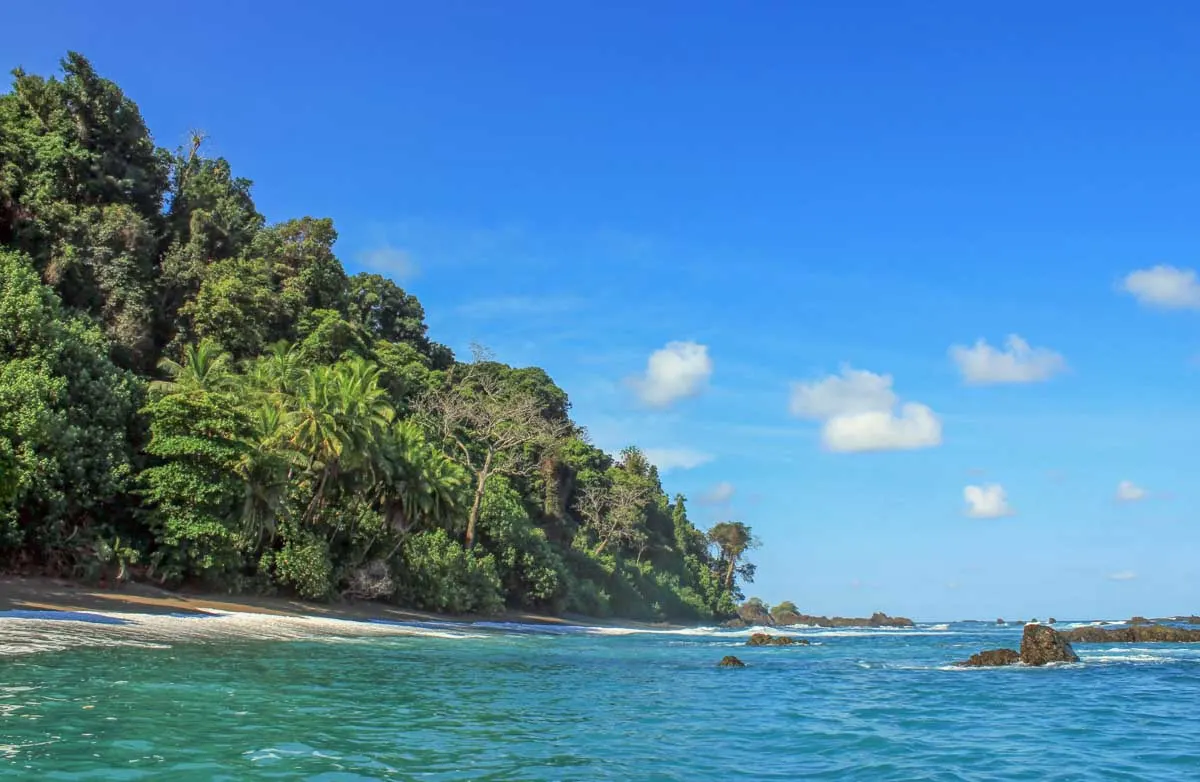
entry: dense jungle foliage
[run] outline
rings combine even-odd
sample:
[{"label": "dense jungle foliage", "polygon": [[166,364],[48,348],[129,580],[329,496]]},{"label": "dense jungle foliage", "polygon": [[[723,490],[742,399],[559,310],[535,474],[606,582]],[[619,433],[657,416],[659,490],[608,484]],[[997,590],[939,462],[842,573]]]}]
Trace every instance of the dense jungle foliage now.
[{"label": "dense jungle foliage", "polygon": [[333,250],[337,235],[330,220],[307,217],[270,225],[255,208],[249,181],[234,175],[226,159],[204,157],[201,137],[173,152],[155,146],[136,105],[74,52],[63,61],[61,77],[43,78],[15,70],[11,92],[0,96],[0,564],[9,569],[107,581],[143,580],[168,586],[382,600],[447,612],[491,612],[510,607],[636,618],[703,618],[730,614],[754,568],[743,557],[754,541],[746,525],[726,521],[703,534],[688,518],[684,497],[665,495],[655,467],[634,447],[612,459],[570,420],[567,395],[540,369],[506,367],[480,349],[465,363],[428,336],[421,303],[390,280],[376,274],[347,275]]}]

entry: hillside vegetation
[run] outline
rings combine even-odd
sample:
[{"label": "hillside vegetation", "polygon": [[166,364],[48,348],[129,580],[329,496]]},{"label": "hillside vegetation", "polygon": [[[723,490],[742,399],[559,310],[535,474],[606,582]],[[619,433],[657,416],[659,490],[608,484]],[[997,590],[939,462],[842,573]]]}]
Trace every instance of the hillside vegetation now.
[{"label": "hillside vegetation", "polygon": [[336,231],[330,220],[307,216],[271,225],[255,208],[250,181],[236,176],[227,160],[205,156],[201,136],[174,152],[155,146],[136,105],[74,52],[53,79],[15,71],[11,91],[0,97],[0,562],[8,569],[86,579],[127,580],[327,599],[346,596],[449,612],[489,612],[511,607],[647,619],[729,616],[754,568],[743,559],[754,539],[744,524],[726,521],[704,534],[690,521],[683,496],[667,497],[655,467],[632,446],[614,458],[590,443],[584,430],[570,419],[568,397],[541,368],[510,368],[479,349],[465,362],[430,337],[421,302],[382,275],[347,274],[335,254]]}]

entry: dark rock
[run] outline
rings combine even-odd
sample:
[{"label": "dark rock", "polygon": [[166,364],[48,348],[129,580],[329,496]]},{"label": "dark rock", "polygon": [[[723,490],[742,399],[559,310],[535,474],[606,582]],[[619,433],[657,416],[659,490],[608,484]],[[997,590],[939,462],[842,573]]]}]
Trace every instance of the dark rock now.
[{"label": "dark rock", "polygon": [[1181,643],[1200,643],[1200,629],[1179,628],[1162,625],[1135,625],[1130,627],[1106,629],[1090,626],[1077,628],[1067,631],[1059,631],[1059,635],[1069,642],[1076,643],[1153,643],[1158,642]]},{"label": "dark rock", "polygon": [[1188,624],[1200,625],[1200,616],[1194,615],[1182,618],[1181,621]]},{"label": "dark rock", "polygon": [[776,623],[764,605],[756,602],[749,601],[737,609],[738,613],[738,617],[744,624],[744,626],[774,626]]},{"label": "dark rock", "polygon": [[1007,624],[1004,619],[1000,618],[999,617],[996,621],[997,626],[998,625],[1003,625]]},{"label": "dark rock", "polygon": [[830,617],[800,614],[789,612],[781,612],[774,617],[776,626],[797,625],[803,625],[832,628],[853,627],[914,627],[912,620],[904,617],[893,617],[881,612],[877,612],[868,618]]},{"label": "dark rock", "polygon": [[800,639],[787,636],[775,636],[763,633],[755,633],[750,636],[746,645],[751,646],[809,645],[809,641],[805,639]]},{"label": "dark rock", "polygon": [[734,656],[725,656],[718,664],[719,667],[745,667],[745,664],[741,660]]},{"label": "dark rock", "polygon": [[1020,662],[1020,654],[1014,650],[1005,648],[986,651],[973,655],[966,661],[955,663],[956,666],[965,667],[989,667],[1011,665]]},{"label": "dark rock", "polygon": [[1047,624],[1052,625],[1056,624],[1056,619],[1052,617],[1050,618],[1049,618]]},{"label": "dark rock", "polygon": [[1039,623],[1039,620],[1036,618],[1034,618],[1029,621],[1030,624],[1035,624]]},{"label": "dark rock", "polygon": [[745,628],[747,625],[745,621],[740,618],[734,618],[723,623],[722,626],[728,628]]},{"label": "dark rock", "polygon": [[1134,616],[1129,620],[1127,624],[1132,625],[1146,625],[1153,624],[1147,618],[1140,616]]},{"label": "dark rock", "polygon": [[1038,624],[1029,624],[1024,629],[1020,650],[1020,661],[1026,665],[1039,666],[1054,662],[1078,662],[1079,659],[1066,639],[1050,627]]}]

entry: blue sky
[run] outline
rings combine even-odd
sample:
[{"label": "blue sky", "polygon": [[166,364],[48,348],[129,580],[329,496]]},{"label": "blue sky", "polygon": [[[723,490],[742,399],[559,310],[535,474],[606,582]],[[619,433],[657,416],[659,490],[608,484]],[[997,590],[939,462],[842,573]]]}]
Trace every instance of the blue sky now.
[{"label": "blue sky", "polygon": [[[1199,461],[1200,287],[1186,272],[1200,266],[1200,110],[1195,102],[1200,9],[1189,3],[1017,2],[991,8],[959,3],[340,3],[34,3],[7,9],[1,54],[7,64],[49,74],[67,48],[80,50],[138,101],[160,145],[175,146],[196,126],[254,187],[258,205],[271,220],[310,214],[335,218],[346,267],[389,273],[424,302],[434,336],[459,350],[480,339],[508,363],[543,365],[571,397],[575,416],[605,449],[635,443],[658,456],[668,491],[686,493],[698,522],[742,518],[761,538],[758,581],[747,591],[817,612],[859,614],[879,609],[926,619],[1117,616],[1200,611]],[[1009,334],[1025,340],[1009,358],[984,350],[953,358],[952,345],[1005,351]]]}]

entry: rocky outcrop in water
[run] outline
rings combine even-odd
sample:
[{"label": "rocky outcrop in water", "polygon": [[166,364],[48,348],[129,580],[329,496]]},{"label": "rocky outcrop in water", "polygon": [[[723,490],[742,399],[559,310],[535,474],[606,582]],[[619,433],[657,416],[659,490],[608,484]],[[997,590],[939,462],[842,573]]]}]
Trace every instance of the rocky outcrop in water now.
[{"label": "rocky outcrop in water", "polygon": [[1133,616],[1128,622],[1128,624],[1133,625],[1148,625],[1152,624],[1149,619],[1141,616]]},{"label": "rocky outcrop in water", "polygon": [[1052,617],[1047,620],[1047,624],[1051,625],[1055,625],[1056,623],[1056,619]]},{"label": "rocky outcrop in water", "polygon": [[748,639],[746,645],[751,646],[771,646],[794,645],[810,645],[809,640],[785,636],[775,636],[763,633],[754,633]]},{"label": "rocky outcrop in water", "polygon": [[968,660],[954,664],[961,667],[990,667],[1010,665],[1020,662],[1020,654],[1014,650],[1006,648],[986,651],[971,656]]},{"label": "rocky outcrop in water", "polygon": [[1078,658],[1067,639],[1048,626],[1031,624],[1025,627],[1020,648],[1020,661],[1026,665],[1039,666],[1057,662],[1078,662]]},{"label": "rocky outcrop in water", "polygon": [[1128,627],[1107,629],[1091,626],[1077,628],[1067,631],[1058,631],[1059,635],[1066,641],[1074,643],[1148,643],[1159,642],[1182,643],[1200,643],[1200,629],[1181,628],[1155,624],[1143,625],[1139,624]]},{"label": "rocky outcrop in water", "polygon": [[744,663],[741,660],[734,656],[726,656],[718,663],[718,667],[729,667],[733,668],[746,667]]},{"label": "rocky outcrop in water", "polygon": [[893,617],[878,611],[868,618],[826,617],[786,612],[775,615],[773,623],[775,626],[798,625],[805,625],[830,628],[861,627],[890,627],[905,628],[914,626],[913,620],[905,617]]},{"label": "rocky outcrop in water", "polygon": [[1078,662],[1078,657],[1067,640],[1049,626],[1036,624],[1025,625],[1019,652],[1009,649],[1000,649],[985,651],[972,656],[967,660],[955,664],[964,667],[989,667],[1011,665],[1019,662],[1031,666],[1041,666],[1056,662]]},{"label": "rocky outcrop in water", "polygon": [[997,626],[998,625],[1003,625],[1007,624],[1004,619],[1000,618],[999,617],[996,621]]}]

